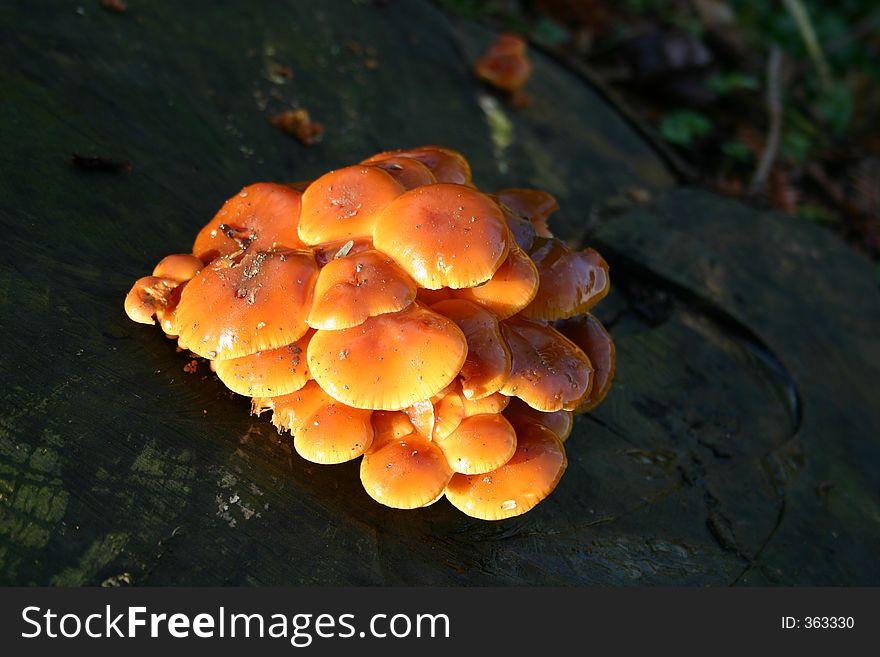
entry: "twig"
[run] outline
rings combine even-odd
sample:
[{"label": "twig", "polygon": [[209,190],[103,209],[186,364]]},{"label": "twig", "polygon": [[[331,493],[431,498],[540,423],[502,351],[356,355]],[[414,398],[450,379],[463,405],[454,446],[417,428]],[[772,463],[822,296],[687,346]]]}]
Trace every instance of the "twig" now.
[{"label": "twig", "polygon": [[767,107],[769,118],[769,127],[766,144],[749,188],[749,192],[754,195],[762,190],[778,153],[782,129],[783,114],[781,96],[781,82],[782,50],[774,44],[771,48],[767,66],[766,95]]},{"label": "twig", "polygon": [[801,0],[782,0],[784,5],[796,23],[808,52],[816,67],[822,84],[827,87],[831,81],[830,70],[817,37],[808,13]]}]

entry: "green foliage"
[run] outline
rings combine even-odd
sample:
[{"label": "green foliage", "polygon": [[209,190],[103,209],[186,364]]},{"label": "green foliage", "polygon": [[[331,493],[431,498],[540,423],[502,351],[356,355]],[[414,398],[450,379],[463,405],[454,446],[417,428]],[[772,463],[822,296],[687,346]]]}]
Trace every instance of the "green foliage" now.
[{"label": "green foliage", "polygon": [[547,17],[541,17],[532,27],[530,36],[537,42],[549,46],[558,46],[568,42],[571,36],[568,30],[555,21]]},{"label": "green foliage", "polygon": [[755,76],[741,71],[729,71],[731,72],[716,73],[710,76],[706,80],[706,86],[711,90],[721,95],[728,95],[736,93],[740,91],[755,91],[760,89],[761,83]]},{"label": "green foliage", "polygon": [[690,110],[676,110],[665,115],[661,121],[659,127],[660,134],[668,141],[679,146],[690,146],[695,138],[703,137],[710,132],[712,128],[711,120],[704,114]]},{"label": "green foliage", "polygon": [[742,164],[750,164],[754,159],[754,154],[748,146],[739,140],[724,141],[721,146],[722,152],[727,159]]}]

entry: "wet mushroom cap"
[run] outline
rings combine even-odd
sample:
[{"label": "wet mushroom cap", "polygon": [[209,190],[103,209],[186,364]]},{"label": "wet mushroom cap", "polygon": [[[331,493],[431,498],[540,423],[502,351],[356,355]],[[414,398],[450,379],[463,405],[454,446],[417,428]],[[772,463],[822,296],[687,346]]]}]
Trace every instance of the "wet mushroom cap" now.
[{"label": "wet mushroom cap", "polygon": [[361,480],[366,491],[373,499],[387,506],[404,509],[418,508],[432,503],[441,497],[452,476],[453,472],[442,451],[435,443],[418,433],[414,432],[400,438],[377,441],[363,457],[360,470]]},{"label": "wet mushroom cap", "polygon": [[204,267],[204,263],[200,259],[193,255],[187,254],[171,254],[162,259],[156,266],[153,271],[153,276],[175,280],[179,283],[183,283],[190,280]]},{"label": "wet mushroom cap", "polygon": [[460,288],[473,286],[489,280],[507,256],[509,247],[509,234],[503,214],[497,204],[485,195],[470,188],[459,185],[439,183],[410,190],[385,206],[375,226],[373,241],[376,247],[394,258],[420,286],[435,290],[443,287]]},{"label": "wet mushroom cap", "polygon": [[536,296],[529,305],[522,310],[522,316],[550,321],[572,317],[586,312],[607,295],[609,288],[608,265],[596,251],[588,248],[582,251],[574,251],[557,239],[549,239],[531,253],[531,257],[535,264],[540,276],[540,283]]},{"label": "wet mushroom cap", "polygon": [[536,422],[549,429],[564,443],[572,431],[574,422],[573,412],[564,410],[545,412],[534,409],[518,398],[510,398],[510,403],[504,411],[504,415],[517,430],[524,423]]},{"label": "wet mushroom cap", "polygon": [[437,179],[428,167],[420,161],[410,157],[396,156],[392,155],[382,159],[371,160],[370,165],[385,170],[406,190],[425,185],[436,183]]},{"label": "wet mushroom cap", "polygon": [[371,418],[371,422],[373,426],[375,434],[375,443],[383,442],[389,439],[398,439],[415,431],[415,429],[406,413],[399,411],[373,411]]},{"label": "wet mushroom cap", "polygon": [[224,257],[214,260],[186,285],[177,308],[177,317],[181,340],[194,353],[207,358],[220,360],[240,357],[293,343],[304,335],[309,328],[305,321],[310,304],[317,267],[312,252],[296,250],[249,252],[236,258]]},{"label": "wet mushroom cap", "polygon": [[580,347],[589,358],[595,370],[593,384],[588,394],[577,408],[576,412],[581,413],[586,412],[596,407],[606,396],[611,386],[615,370],[615,358],[616,354],[615,345],[609,333],[599,321],[591,313],[587,315],[570,319],[559,323],[558,330]]},{"label": "wet mushroom cap", "polygon": [[311,374],[331,396],[354,407],[382,410],[400,410],[418,401],[430,398],[454,379],[466,359],[467,343],[460,329],[449,319],[418,304],[414,303],[403,311],[375,316],[352,328],[331,331],[319,330],[309,344],[308,361]]},{"label": "wet mushroom cap", "polygon": [[379,211],[405,190],[388,172],[376,167],[355,165],[332,171],[316,179],[302,194],[302,207],[298,229],[300,239],[306,244],[313,245],[336,240],[347,240],[371,237]]},{"label": "wet mushroom cap", "polygon": [[466,416],[463,398],[460,387],[456,386],[442,394],[433,402],[434,410],[434,420],[433,437],[438,439],[446,437],[455,430]]},{"label": "wet mushroom cap", "polygon": [[522,188],[508,188],[497,191],[496,195],[500,203],[507,208],[516,216],[528,221],[534,228],[536,234],[541,237],[552,239],[553,235],[548,226],[548,217],[560,208],[555,196],[541,190]]},{"label": "wet mushroom cap", "polygon": [[227,387],[239,394],[252,397],[271,397],[289,394],[303,387],[310,378],[306,360],[306,350],[311,336],[311,332],[291,344],[234,359],[214,361],[216,374]]},{"label": "wet mushroom cap", "polygon": [[592,382],[592,365],[582,350],[552,327],[536,322],[516,317],[501,322],[502,332],[511,350],[512,366],[509,378],[500,391],[505,395],[518,397],[535,409],[545,411],[571,410],[576,407],[588,392]]},{"label": "wet mushroom cap", "polygon": [[301,456],[310,461],[323,464],[335,464],[352,460],[362,455],[372,444],[374,433],[370,410],[352,408],[330,397],[313,381],[309,381],[302,389],[290,394],[273,398],[267,402],[261,402],[260,407],[270,406],[273,410],[273,422],[278,428],[290,431],[294,436],[294,447]]},{"label": "wet mushroom cap", "polygon": [[503,465],[513,456],[517,444],[516,433],[510,423],[501,414],[479,414],[464,418],[455,430],[444,438],[436,441],[455,472],[465,474],[477,474],[489,472]]},{"label": "wet mushroom cap", "polygon": [[491,278],[483,284],[454,291],[454,297],[469,300],[491,311],[500,319],[505,319],[520,312],[532,302],[539,290],[539,277],[538,270],[528,254],[512,240],[508,256]]},{"label": "wet mushroom cap", "polygon": [[463,299],[450,299],[436,302],[431,308],[455,322],[462,331],[467,341],[467,356],[460,373],[463,396],[468,399],[480,399],[498,391],[508,378],[511,367],[511,356],[510,351],[502,335],[498,321],[493,314],[476,304]]},{"label": "wet mushroom cap", "polygon": [[562,444],[552,431],[536,423],[526,425],[517,431],[517,446],[513,455],[503,466],[484,474],[455,474],[447,486],[446,497],[455,507],[470,516],[486,520],[498,520],[513,517],[527,512],[544,499],[554,490],[567,466],[567,458]]},{"label": "wet mushroom cap", "polygon": [[124,307],[127,316],[133,321],[144,324],[155,324],[154,316],[166,305],[172,292],[178,285],[175,280],[153,276],[147,276],[137,280],[125,298]]},{"label": "wet mushroom cap", "polygon": [[359,253],[331,260],[320,271],[315,286],[314,298],[307,321],[310,326],[317,329],[336,330],[357,326],[370,317],[402,310],[412,303],[416,295],[416,284],[390,257],[376,250],[368,250]]},{"label": "wet mushroom cap", "polygon": [[372,164],[384,161],[394,157],[408,158],[416,160],[428,168],[438,182],[471,185],[471,168],[466,159],[457,151],[443,147],[430,145],[411,149],[400,149],[378,153],[363,161],[362,164]]},{"label": "wet mushroom cap", "polygon": [[258,183],[243,188],[239,193],[227,200],[215,216],[197,235],[192,250],[194,256],[207,263],[221,256],[231,255],[242,249],[265,250],[276,248],[298,249],[306,245],[298,237],[297,227],[301,206],[301,193],[286,185],[271,183]]}]

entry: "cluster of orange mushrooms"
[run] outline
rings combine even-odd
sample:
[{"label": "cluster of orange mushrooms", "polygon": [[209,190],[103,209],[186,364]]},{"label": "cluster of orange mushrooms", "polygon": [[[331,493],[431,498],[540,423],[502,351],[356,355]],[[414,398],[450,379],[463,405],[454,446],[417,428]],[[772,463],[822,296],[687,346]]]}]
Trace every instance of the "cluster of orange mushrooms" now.
[{"label": "cluster of orange mushrooms", "polygon": [[235,393],[251,397],[253,413],[271,412],[274,426],[291,432],[297,453],[315,463],[334,464],[362,457],[359,475],[368,494],[383,505],[409,509],[429,505],[443,496],[469,516],[493,520],[524,514],[553,491],[568,463],[563,445],[573,426],[573,413],[591,409],[605,397],[614,369],[614,346],[606,330],[588,311],[609,289],[607,265],[593,249],[577,251],[550,235],[546,217],[559,207],[551,195],[533,189],[507,189],[484,195],[472,184],[470,166],[462,155],[444,147],[428,146],[376,154],[359,164],[336,169],[308,183],[250,185],[229,200],[196,237],[191,254],[170,254],[134,285],[124,301],[127,315],[136,322],[159,325],[182,348],[208,360],[219,379]]}]

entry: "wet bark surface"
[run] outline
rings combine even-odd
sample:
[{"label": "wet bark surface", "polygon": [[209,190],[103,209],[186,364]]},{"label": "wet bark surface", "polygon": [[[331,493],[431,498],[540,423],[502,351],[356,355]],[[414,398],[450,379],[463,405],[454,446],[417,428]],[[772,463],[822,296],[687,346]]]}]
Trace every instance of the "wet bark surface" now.
[{"label": "wet bark surface", "polygon": [[[493,36],[481,27],[450,21],[431,4],[274,3],[263,12],[152,3],[115,15],[90,2],[49,8],[7,3],[0,10],[0,132],[4,146],[0,198],[5,254],[0,263],[0,325],[4,341],[0,398],[0,582],[11,584],[671,584],[880,584],[880,414],[874,384],[880,374],[880,297],[867,265],[820,229],[677,186],[660,158],[587,82],[538,52],[529,107],[516,111],[473,79],[469,65]],[[610,396],[596,411],[578,418],[568,443],[569,468],[554,495],[523,517],[492,524],[467,518],[443,501],[419,511],[397,511],[376,505],[361,489],[357,464],[319,466],[303,461],[265,419],[251,417],[247,400],[228,392],[201,362],[194,374],[183,371],[192,359],[154,329],[129,322],[121,305],[129,286],[168,252],[183,252],[225,199],[250,182],[306,180],[380,150],[439,142],[468,156],[481,189],[531,185],[555,193],[563,208],[550,222],[562,238],[595,246],[611,262],[614,290],[598,308],[618,344],[618,372]],[[272,114],[302,106],[327,128],[323,142],[307,148],[270,125]],[[633,197],[649,203],[628,209]]]}]

